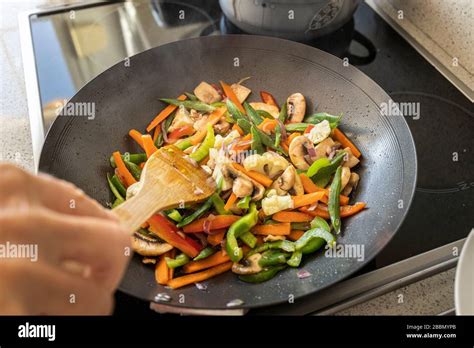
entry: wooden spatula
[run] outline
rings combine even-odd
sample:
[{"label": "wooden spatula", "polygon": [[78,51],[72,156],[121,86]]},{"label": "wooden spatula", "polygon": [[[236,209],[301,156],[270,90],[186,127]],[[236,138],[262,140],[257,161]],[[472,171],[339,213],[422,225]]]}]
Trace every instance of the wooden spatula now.
[{"label": "wooden spatula", "polygon": [[175,146],[168,146],[158,150],[148,159],[142,172],[139,184],[140,186],[138,193],[114,209],[113,212],[118,216],[121,223],[129,233],[133,233],[148,219],[156,212],[185,204],[201,201],[210,196],[215,190],[215,181],[199,166],[194,164],[189,160],[184,158],[184,153]]}]

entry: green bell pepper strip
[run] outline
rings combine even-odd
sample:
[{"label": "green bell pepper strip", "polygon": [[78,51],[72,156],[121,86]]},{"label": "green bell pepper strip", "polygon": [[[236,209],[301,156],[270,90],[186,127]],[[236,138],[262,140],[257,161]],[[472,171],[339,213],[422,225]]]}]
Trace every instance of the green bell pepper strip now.
[{"label": "green bell pepper strip", "polygon": [[314,218],[310,223],[311,228],[321,228],[329,232],[330,232],[330,227],[326,220],[318,216]]},{"label": "green bell pepper strip", "polygon": [[215,107],[197,100],[198,101],[186,100],[183,101],[176,99],[160,98],[160,100],[166,103],[174,105],[179,106],[183,105],[186,109],[193,109],[197,111],[207,112],[211,112],[215,110]]},{"label": "green bell pepper strip", "polygon": [[124,201],[124,197],[121,195],[119,191],[113,183],[109,174],[108,172],[107,174],[107,180],[110,188],[114,196],[119,200]]},{"label": "green bell pepper strip", "polygon": [[176,147],[183,151],[192,146],[193,145],[190,138],[185,138],[175,144]]},{"label": "green bell pepper strip", "polygon": [[140,180],[141,174],[142,171],[140,167],[134,163],[126,160],[124,160],[124,162],[127,168],[135,179],[138,181]]},{"label": "green bell pepper strip", "polygon": [[315,161],[314,161],[308,169],[306,173],[307,176],[311,178],[313,176],[322,168],[329,166],[331,163],[331,162],[328,158],[324,157],[323,157],[319,159]]},{"label": "green bell pepper strip", "polygon": [[262,144],[259,133],[257,132],[256,127],[252,125],[251,128],[252,139],[251,150],[255,151],[256,153],[261,155],[262,154],[265,152],[265,149]]},{"label": "green bell pepper strip", "polygon": [[236,122],[239,127],[247,134],[250,133],[252,124],[247,120],[245,119],[238,119]]},{"label": "green bell pepper strip", "polygon": [[262,123],[263,122],[263,118],[260,117],[256,111],[251,105],[246,102],[244,102],[243,105],[247,115],[253,124],[258,125]]},{"label": "green bell pepper strip", "polygon": [[118,206],[124,202],[124,200],[121,200],[117,198],[112,205],[111,209],[112,207],[112,209]]},{"label": "green bell pepper strip", "polygon": [[172,209],[168,211],[167,210],[166,214],[169,218],[177,222],[180,222],[183,218],[179,211],[175,209]]},{"label": "green bell pepper strip", "polygon": [[298,252],[298,250],[302,250],[312,239],[318,237],[324,239],[329,246],[333,247],[336,242],[336,240],[334,236],[329,232],[321,228],[316,228],[308,230],[304,233],[302,237],[295,242],[295,248]]},{"label": "green bell pepper strip", "polygon": [[331,222],[336,234],[339,234],[341,230],[340,207],[341,178],[342,166],[339,166],[336,171],[334,176],[333,181],[330,187],[328,203],[328,211],[330,216]]},{"label": "green bell pepper strip", "polygon": [[256,110],[256,112],[261,118],[265,118],[274,119],[274,118],[271,114],[266,111],[262,110]]},{"label": "green bell pepper strip", "polygon": [[221,106],[225,106],[227,105],[223,102],[220,101],[216,102],[215,102],[210,105],[217,108],[223,107]]},{"label": "green bell pepper strip", "polygon": [[239,237],[241,241],[251,248],[253,248],[255,247],[257,242],[257,238],[249,231],[244,233]]},{"label": "green bell pepper strip", "polygon": [[274,249],[278,249],[282,250],[286,252],[294,252],[295,250],[295,245],[293,242],[286,240],[278,240],[280,241],[268,242],[263,244],[251,250],[247,253],[246,257],[248,257],[256,253],[260,253],[265,251],[268,250]]},{"label": "green bell pepper strip", "polygon": [[230,99],[227,99],[226,101],[226,105],[228,112],[230,115],[235,121],[236,122],[241,119],[248,120],[247,118],[237,107]]},{"label": "green bell pepper strip", "polygon": [[306,231],[306,230],[310,229],[310,225],[306,222],[292,222],[291,225],[291,229],[294,230],[302,230]]},{"label": "green bell pepper strip", "polygon": [[176,226],[176,227],[180,228],[189,224],[195,220],[199,218],[210,209],[213,204],[213,200],[209,198],[205,203],[201,205],[198,209],[191,214],[182,219]]},{"label": "green bell pepper strip", "polygon": [[274,143],[275,147],[279,147],[281,142],[281,126],[278,124],[275,128],[275,141]]},{"label": "green bell pepper strip", "polygon": [[228,215],[232,214],[232,212],[227,210],[224,208],[225,204],[225,203],[221,197],[217,193],[213,193],[210,198],[212,201],[213,205],[215,209],[219,215]]},{"label": "green bell pepper strip", "polygon": [[273,266],[281,264],[285,264],[287,262],[287,258],[289,254],[281,252],[282,251],[272,250],[268,250],[262,254],[262,256],[258,262],[260,266],[264,268],[266,267]]},{"label": "green bell pepper strip", "polygon": [[285,127],[288,132],[302,132],[306,130],[308,126],[313,125],[309,123],[292,123],[285,125]]},{"label": "green bell pepper strip", "polygon": [[287,103],[285,102],[281,105],[280,112],[278,118],[282,123],[285,123],[287,119],[288,115],[287,114]]},{"label": "green bell pepper strip", "polygon": [[242,259],[243,255],[243,251],[238,245],[237,239],[245,233],[249,231],[252,227],[256,225],[258,221],[258,212],[255,204],[252,203],[248,212],[248,213],[235,222],[230,226],[226,235],[226,251],[230,258],[233,262],[237,262]]},{"label": "green bell pepper strip", "polygon": [[208,156],[210,148],[214,147],[215,137],[213,127],[210,123],[207,126],[207,134],[205,138],[197,150],[189,155],[189,157],[197,162],[199,162],[206,158]]},{"label": "green bell pepper strip", "polygon": [[327,120],[330,124],[331,129],[338,127],[340,121],[342,117],[342,112],[341,114],[337,116],[322,112],[323,113],[318,113],[311,115],[309,115],[304,118],[304,122],[307,123],[316,124],[324,120]]},{"label": "green bell pepper strip", "polygon": [[251,198],[251,196],[247,196],[243,198],[237,203],[237,207],[241,209],[248,209],[250,204]]},{"label": "green bell pepper strip", "polygon": [[216,251],[214,248],[210,247],[205,247],[193,260],[193,261],[197,261],[203,259],[204,259],[214,254]]},{"label": "green bell pepper strip", "polygon": [[197,101],[198,99],[194,94],[187,92],[183,93],[188,97],[189,100],[193,101]]},{"label": "green bell pepper strip", "polygon": [[[131,154],[125,155],[127,154],[122,155],[122,159],[137,164],[139,164],[146,161],[147,159],[147,157],[145,153],[142,153],[138,154]],[[109,160],[111,165],[114,168],[116,168],[115,160],[114,159],[112,155]]]},{"label": "green bell pepper strip", "polygon": [[245,282],[252,283],[259,283],[264,282],[274,277],[279,271],[280,271],[287,267],[283,265],[281,266],[276,266],[265,269],[258,273],[246,275],[243,275],[239,276],[239,279]]},{"label": "green bell pepper strip", "polygon": [[[322,247],[323,247],[326,242],[323,238],[317,237],[313,237],[301,250],[303,254],[310,254],[318,250]],[[328,232],[330,232],[330,227],[329,225],[323,218],[319,217],[315,217],[311,222],[311,228],[320,228]]]},{"label": "green bell pepper strip", "polygon": [[165,257],[165,260],[168,267],[173,269],[179,267],[180,267],[190,262],[190,257],[183,253],[181,253],[174,259],[167,257]]},{"label": "green bell pepper strip", "polygon": [[160,148],[163,144],[164,142],[163,133],[161,132],[160,131],[155,141],[154,142],[155,146],[158,148]]},{"label": "green bell pepper strip", "polygon": [[318,170],[317,174],[311,177],[312,181],[319,187],[326,187],[330,181],[332,174],[334,174],[346,155],[346,152],[342,150],[338,152],[336,156],[331,160],[331,164]]},{"label": "green bell pepper strip", "polygon": [[303,251],[294,251],[287,263],[288,265],[292,267],[298,267],[300,264],[302,260]]},{"label": "green bell pepper strip", "polygon": [[126,196],[126,189],[120,180],[117,175],[114,174],[111,178],[111,181],[112,183],[119,192],[122,197],[125,198]]},{"label": "green bell pepper strip", "polygon": [[286,156],[286,152],[279,146],[275,146],[275,142],[273,138],[264,132],[257,128],[255,128],[255,129],[259,135],[259,137],[263,145],[285,154]]}]

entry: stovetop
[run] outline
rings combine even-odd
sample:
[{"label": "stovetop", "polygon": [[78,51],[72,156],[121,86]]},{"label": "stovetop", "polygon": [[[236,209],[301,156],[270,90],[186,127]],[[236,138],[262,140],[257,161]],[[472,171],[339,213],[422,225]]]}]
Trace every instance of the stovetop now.
[{"label": "stovetop", "polygon": [[[348,23],[335,32],[306,44],[322,49],[343,59],[348,58],[350,62],[374,80],[397,102],[419,103],[420,115],[406,118],[416,143],[418,162],[418,182],[413,202],[405,221],[393,239],[381,253],[358,274],[374,270],[465,237],[474,225],[473,203],[474,171],[473,141],[474,137],[474,117],[472,103],[463,95],[366,4],[362,3]],[[44,131],[48,129],[53,119],[57,103],[74,95],[76,91],[107,68],[127,57],[152,47],[174,41],[196,36],[241,33],[228,19],[222,16],[217,1],[192,1],[176,5],[169,2],[140,1],[136,2],[122,2],[82,8],[71,11],[62,9],[42,16],[31,16],[31,26],[40,97],[43,110]],[[118,293],[118,303],[130,303],[134,305],[118,307],[116,312],[124,314],[129,307],[136,311],[138,301]],[[176,12],[185,8],[186,17],[178,21]]]}]

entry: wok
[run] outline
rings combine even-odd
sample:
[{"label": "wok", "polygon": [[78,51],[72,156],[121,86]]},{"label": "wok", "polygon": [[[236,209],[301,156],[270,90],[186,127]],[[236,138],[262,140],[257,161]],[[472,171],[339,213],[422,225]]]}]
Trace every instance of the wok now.
[{"label": "wok", "polygon": [[106,173],[111,171],[108,160],[114,150],[136,152],[140,151],[127,134],[131,128],[142,130],[164,105],[158,98],[175,97],[184,91],[191,91],[202,80],[213,82],[221,80],[232,82],[251,76],[245,84],[254,91],[250,99],[257,99],[259,90],[269,90],[280,103],[291,93],[299,91],[317,105],[308,104],[308,113],[316,109],[335,114],[344,113],[341,129],[348,134],[364,155],[358,170],[361,181],[354,200],[368,202],[368,209],[353,217],[343,220],[343,230],[337,241],[342,245],[364,246],[363,261],[353,257],[326,258],[323,251],[307,257],[301,267],[312,275],[300,280],[297,275],[298,269],[286,269],[268,282],[257,284],[243,283],[231,272],[209,280],[205,291],[190,286],[173,291],[155,283],[153,267],[142,265],[140,256],[133,257],[120,288],[123,292],[151,302],[157,293],[167,293],[171,295],[170,305],[192,308],[223,309],[230,300],[240,299],[244,302],[238,307],[249,308],[272,305],[312,294],[341,280],[360,269],[379,253],[394,235],[404,218],[412,200],[416,178],[416,153],[410,131],[402,116],[388,116],[381,113],[381,105],[391,99],[378,85],[352,66],[345,67],[340,59],[314,48],[301,44],[276,38],[234,35],[196,38],[172,43],[151,49],[130,58],[130,64],[118,63],[88,83],[71,99],[70,103],[95,102],[95,117],[81,117],[59,116],[50,129],[41,154],[40,169],[75,184],[104,205],[112,200],[106,181]]}]

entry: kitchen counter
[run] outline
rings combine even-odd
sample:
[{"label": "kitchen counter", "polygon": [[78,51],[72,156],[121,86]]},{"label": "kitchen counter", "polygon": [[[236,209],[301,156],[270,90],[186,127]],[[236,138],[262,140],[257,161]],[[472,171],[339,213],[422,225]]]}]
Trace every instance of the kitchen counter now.
[{"label": "kitchen counter", "polygon": [[[47,1],[43,0],[31,1],[10,1],[0,0],[0,74],[1,78],[0,83],[0,160],[12,162],[28,170],[34,171],[30,131],[24,77],[21,56],[20,42],[17,15],[21,12],[46,3],[60,3],[56,1]],[[435,315],[451,310],[454,306],[454,277],[455,269],[454,268],[401,288],[339,312],[338,315]]]}]

